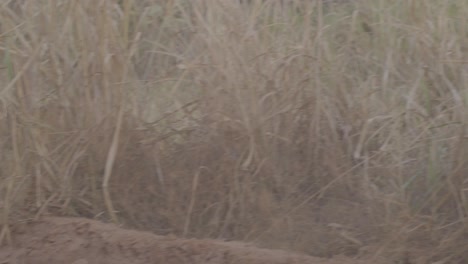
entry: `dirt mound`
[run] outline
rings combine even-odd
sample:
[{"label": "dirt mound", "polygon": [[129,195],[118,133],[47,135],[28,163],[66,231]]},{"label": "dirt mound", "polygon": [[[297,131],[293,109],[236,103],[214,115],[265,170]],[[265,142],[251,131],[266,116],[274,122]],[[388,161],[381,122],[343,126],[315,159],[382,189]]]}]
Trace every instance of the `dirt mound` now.
[{"label": "dirt mound", "polygon": [[284,251],[276,250],[260,249],[244,243],[234,242],[225,242],[213,240],[202,240],[182,239],[165,236],[159,236],[149,233],[122,229],[114,225],[101,223],[96,221],[78,218],[45,218],[39,221],[13,225],[14,240],[12,246],[0,248],[0,262],[9,264],[20,263],[50,264],[59,263],[89,264],[96,263],[103,264],[110,263],[114,264],[165,263],[181,264],[186,263],[201,263],[205,264],[214,263],[229,263],[256,264],[265,263],[272,264],[276,263],[351,264],[358,264],[363,262],[347,259],[322,259],[299,255]]}]

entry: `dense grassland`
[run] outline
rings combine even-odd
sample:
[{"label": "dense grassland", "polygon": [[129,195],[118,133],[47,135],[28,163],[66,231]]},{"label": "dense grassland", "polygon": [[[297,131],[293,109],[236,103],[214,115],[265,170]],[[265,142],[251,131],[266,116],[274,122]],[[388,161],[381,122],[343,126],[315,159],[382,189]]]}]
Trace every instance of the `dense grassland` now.
[{"label": "dense grassland", "polygon": [[468,258],[468,110],[468,1],[408,0],[312,1],[154,0],[76,0],[33,1],[1,1],[0,12],[0,196],[1,241],[6,244],[10,239],[9,224],[47,214],[87,217],[116,222],[161,234],[249,241],[273,248],[283,248],[320,256],[335,254],[385,256],[402,261],[409,258],[426,263],[464,263]]}]

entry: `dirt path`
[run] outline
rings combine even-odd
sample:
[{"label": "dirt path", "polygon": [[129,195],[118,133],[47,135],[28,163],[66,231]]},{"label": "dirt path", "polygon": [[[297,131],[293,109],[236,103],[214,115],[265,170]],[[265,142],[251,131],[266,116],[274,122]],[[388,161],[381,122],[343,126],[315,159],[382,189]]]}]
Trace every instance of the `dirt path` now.
[{"label": "dirt path", "polygon": [[263,249],[256,248],[243,243],[208,240],[193,240],[159,236],[149,233],[122,229],[114,225],[101,223],[96,221],[78,218],[45,218],[40,221],[13,226],[14,241],[12,246],[0,248],[0,263],[5,264],[28,263],[43,264],[69,263],[76,264],[145,264],[149,263],[158,264],[189,264],[225,264],[230,263],[253,264],[299,263],[322,264],[363,264],[368,262],[349,259],[334,259],[328,260],[298,255],[284,251]]}]

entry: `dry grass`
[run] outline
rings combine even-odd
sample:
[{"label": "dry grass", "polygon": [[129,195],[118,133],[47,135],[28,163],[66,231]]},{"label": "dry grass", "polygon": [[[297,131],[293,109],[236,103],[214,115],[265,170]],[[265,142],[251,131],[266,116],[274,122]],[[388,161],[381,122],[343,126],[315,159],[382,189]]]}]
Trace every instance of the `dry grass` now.
[{"label": "dry grass", "polygon": [[3,225],[0,241],[9,242],[8,222],[47,214],[74,215],[116,221],[162,234],[173,233],[189,237],[206,237],[252,241],[272,247],[291,249],[321,256],[341,253],[385,255],[397,258],[414,255],[420,261],[446,261],[440,263],[460,263],[468,258],[466,242],[468,234],[468,147],[466,143],[468,63],[468,5],[462,1],[364,0],[341,4],[322,3],[318,1],[291,1],[287,4],[271,0],[239,4],[235,1],[144,0],[45,1],[4,1],[0,9],[1,88],[0,93],[0,215]]}]

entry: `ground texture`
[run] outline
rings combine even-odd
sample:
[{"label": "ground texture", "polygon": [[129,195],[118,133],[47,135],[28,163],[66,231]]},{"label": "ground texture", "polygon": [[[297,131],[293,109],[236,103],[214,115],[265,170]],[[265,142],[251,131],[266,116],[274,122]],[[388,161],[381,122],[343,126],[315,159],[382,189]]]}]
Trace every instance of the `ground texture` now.
[{"label": "ground texture", "polygon": [[0,264],[30,263],[39,264],[71,263],[76,264],[124,264],[141,264],[145,263],[158,264],[180,264],[191,263],[216,264],[222,263],[263,264],[288,263],[333,264],[359,264],[370,263],[367,261],[342,258],[326,259],[315,258],[278,250],[261,249],[244,243],[209,240],[201,240],[183,239],[166,236],[159,236],[149,233],[122,229],[114,225],[81,218],[45,218],[38,221],[34,221],[14,225],[12,230],[13,234],[12,245],[0,247]]}]

